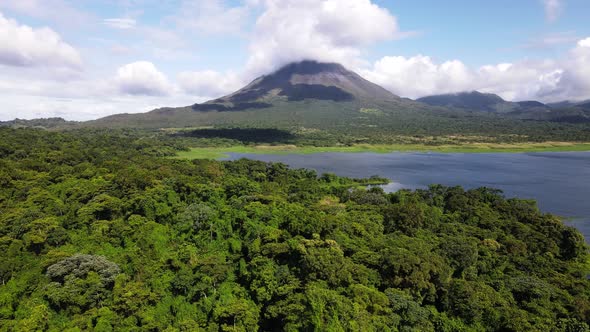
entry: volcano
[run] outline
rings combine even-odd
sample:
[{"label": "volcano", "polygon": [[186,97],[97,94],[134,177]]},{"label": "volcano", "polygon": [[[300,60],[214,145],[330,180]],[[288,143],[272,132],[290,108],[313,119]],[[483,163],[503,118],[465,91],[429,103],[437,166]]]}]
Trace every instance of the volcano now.
[{"label": "volcano", "polygon": [[397,96],[380,86],[365,79],[356,73],[339,64],[306,60],[288,64],[270,73],[257,78],[243,88],[228,95],[205,102],[183,107],[165,107],[145,113],[133,114],[119,114],[84,123],[83,126],[118,128],[192,128],[214,127],[235,128],[281,128],[293,131],[351,133],[356,131],[358,136],[372,134],[381,129],[387,137],[392,129],[407,134],[413,134],[418,130],[433,132],[443,127],[454,128],[458,122],[466,122],[465,126],[471,128],[471,119],[465,118],[465,112],[461,110],[451,110],[446,107],[434,106]]},{"label": "volcano", "polygon": [[168,128],[213,126],[220,127],[314,128],[341,127],[366,127],[395,122],[408,117],[399,114],[411,114],[422,111],[432,113],[430,106],[397,96],[380,86],[369,81],[339,64],[306,60],[287,64],[275,71],[257,78],[243,88],[228,95],[205,102],[183,107],[157,109],[150,112],[137,114],[118,114],[85,123],[86,126],[149,128]]},{"label": "volcano", "polygon": [[320,100],[339,102],[371,100],[372,101],[396,101],[400,98],[376,84],[368,81],[357,74],[336,63],[323,63],[315,61],[303,61],[289,64],[270,74],[259,77],[243,88],[229,95],[201,104],[196,104],[191,107],[196,111],[236,111],[248,109],[271,107],[274,102],[281,100],[285,101]]}]

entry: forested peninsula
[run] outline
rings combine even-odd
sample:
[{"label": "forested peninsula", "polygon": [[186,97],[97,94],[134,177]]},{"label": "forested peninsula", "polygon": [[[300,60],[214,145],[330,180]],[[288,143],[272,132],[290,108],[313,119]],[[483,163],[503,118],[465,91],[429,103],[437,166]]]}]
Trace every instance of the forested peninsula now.
[{"label": "forested peninsula", "polygon": [[250,160],[228,161],[170,159],[187,146],[173,137],[138,135],[124,131],[79,130],[54,132],[44,130],[0,128],[0,331],[472,331],[589,331],[590,315],[589,255],[582,235],[553,215],[541,213],[533,201],[506,197],[492,188],[467,189],[432,185],[429,189],[386,193],[378,187],[367,187],[368,180],[346,178]]}]

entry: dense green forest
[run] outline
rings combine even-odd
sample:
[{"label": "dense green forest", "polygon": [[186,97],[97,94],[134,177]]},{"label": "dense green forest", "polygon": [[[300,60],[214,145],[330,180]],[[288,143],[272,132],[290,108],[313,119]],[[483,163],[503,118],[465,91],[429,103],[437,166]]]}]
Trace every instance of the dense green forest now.
[{"label": "dense green forest", "polygon": [[292,170],[284,165],[245,160],[226,162],[203,160],[189,161],[166,158],[185,145],[172,136],[150,137],[127,132],[75,131],[69,132],[0,128],[0,331],[298,331],[590,331],[590,285],[587,247],[581,234],[552,215],[542,214],[531,200],[505,199],[499,191],[487,188],[470,190],[434,185],[425,190],[385,193],[379,188],[364,188],[361,181],[307,170]]}]

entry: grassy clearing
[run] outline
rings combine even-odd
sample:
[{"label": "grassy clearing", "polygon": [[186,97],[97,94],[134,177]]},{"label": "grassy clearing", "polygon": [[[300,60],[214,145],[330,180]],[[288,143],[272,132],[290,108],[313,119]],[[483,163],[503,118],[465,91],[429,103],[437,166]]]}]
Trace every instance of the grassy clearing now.
[{"label": "grassy clearing", "polygon": [[359,111],[362,113],[366,114],[370,114],[379,116],[384,115],[384,112],[378,109],[365,108],[361,108]]},{"label": "grassy clearing", "polygon": [[199,147],[186,151],[179,152],[176,158],[183,159],[218,159],[227,157],[229,153],[272,154],[308,154],[328,152],[356,153],[367,152],[379,153],[402,152],[428,152],[451,153],[500,153],[545,152],[590,151],[590,143],[550,142],[538,143],[501,144],[487,143],[473,143],[457,145],[441,145],[437,146],[418,144],[382,145],[372,145],[366,144],[350,146],[342,146],[322,147],[285,145],[269,146],[265,145],[251,146],[213,147]]}]

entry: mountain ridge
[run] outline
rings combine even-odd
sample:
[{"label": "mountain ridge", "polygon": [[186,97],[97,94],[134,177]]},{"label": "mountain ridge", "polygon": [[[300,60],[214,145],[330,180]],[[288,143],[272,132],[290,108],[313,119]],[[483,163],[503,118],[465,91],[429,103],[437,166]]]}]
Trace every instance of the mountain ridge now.
[{"label": "mountain ridge", "polygon": [[546,104],[533,100],[513,102],[505,100],[496,94],[484,93],[477,91],[471,91],[467,92],[463,92],[435,95],[418,98],[416,101],[424,103],[431,106],[448,107],[474,112],[484,112],[522,120],[531,120],[578,123],[579,122],[590,122],[590,107],[586,108],[584,102],[579,103],[563,102],[552,104]]},{"label": "mountain ridge", "polygon": [[497,94],[485,93],[475,90],[471,91],[467,91],[454,93],[442,94],[427,96],[416,99],[416,101],[425,103],[434,106],[443,106],[448,107],[463,108],[471,110],[499,113],[508,113],[514,111],[520,111],[528,108],[549,109],[550,107],[538,101],[532,100],[513,102],[505,100]]}]

